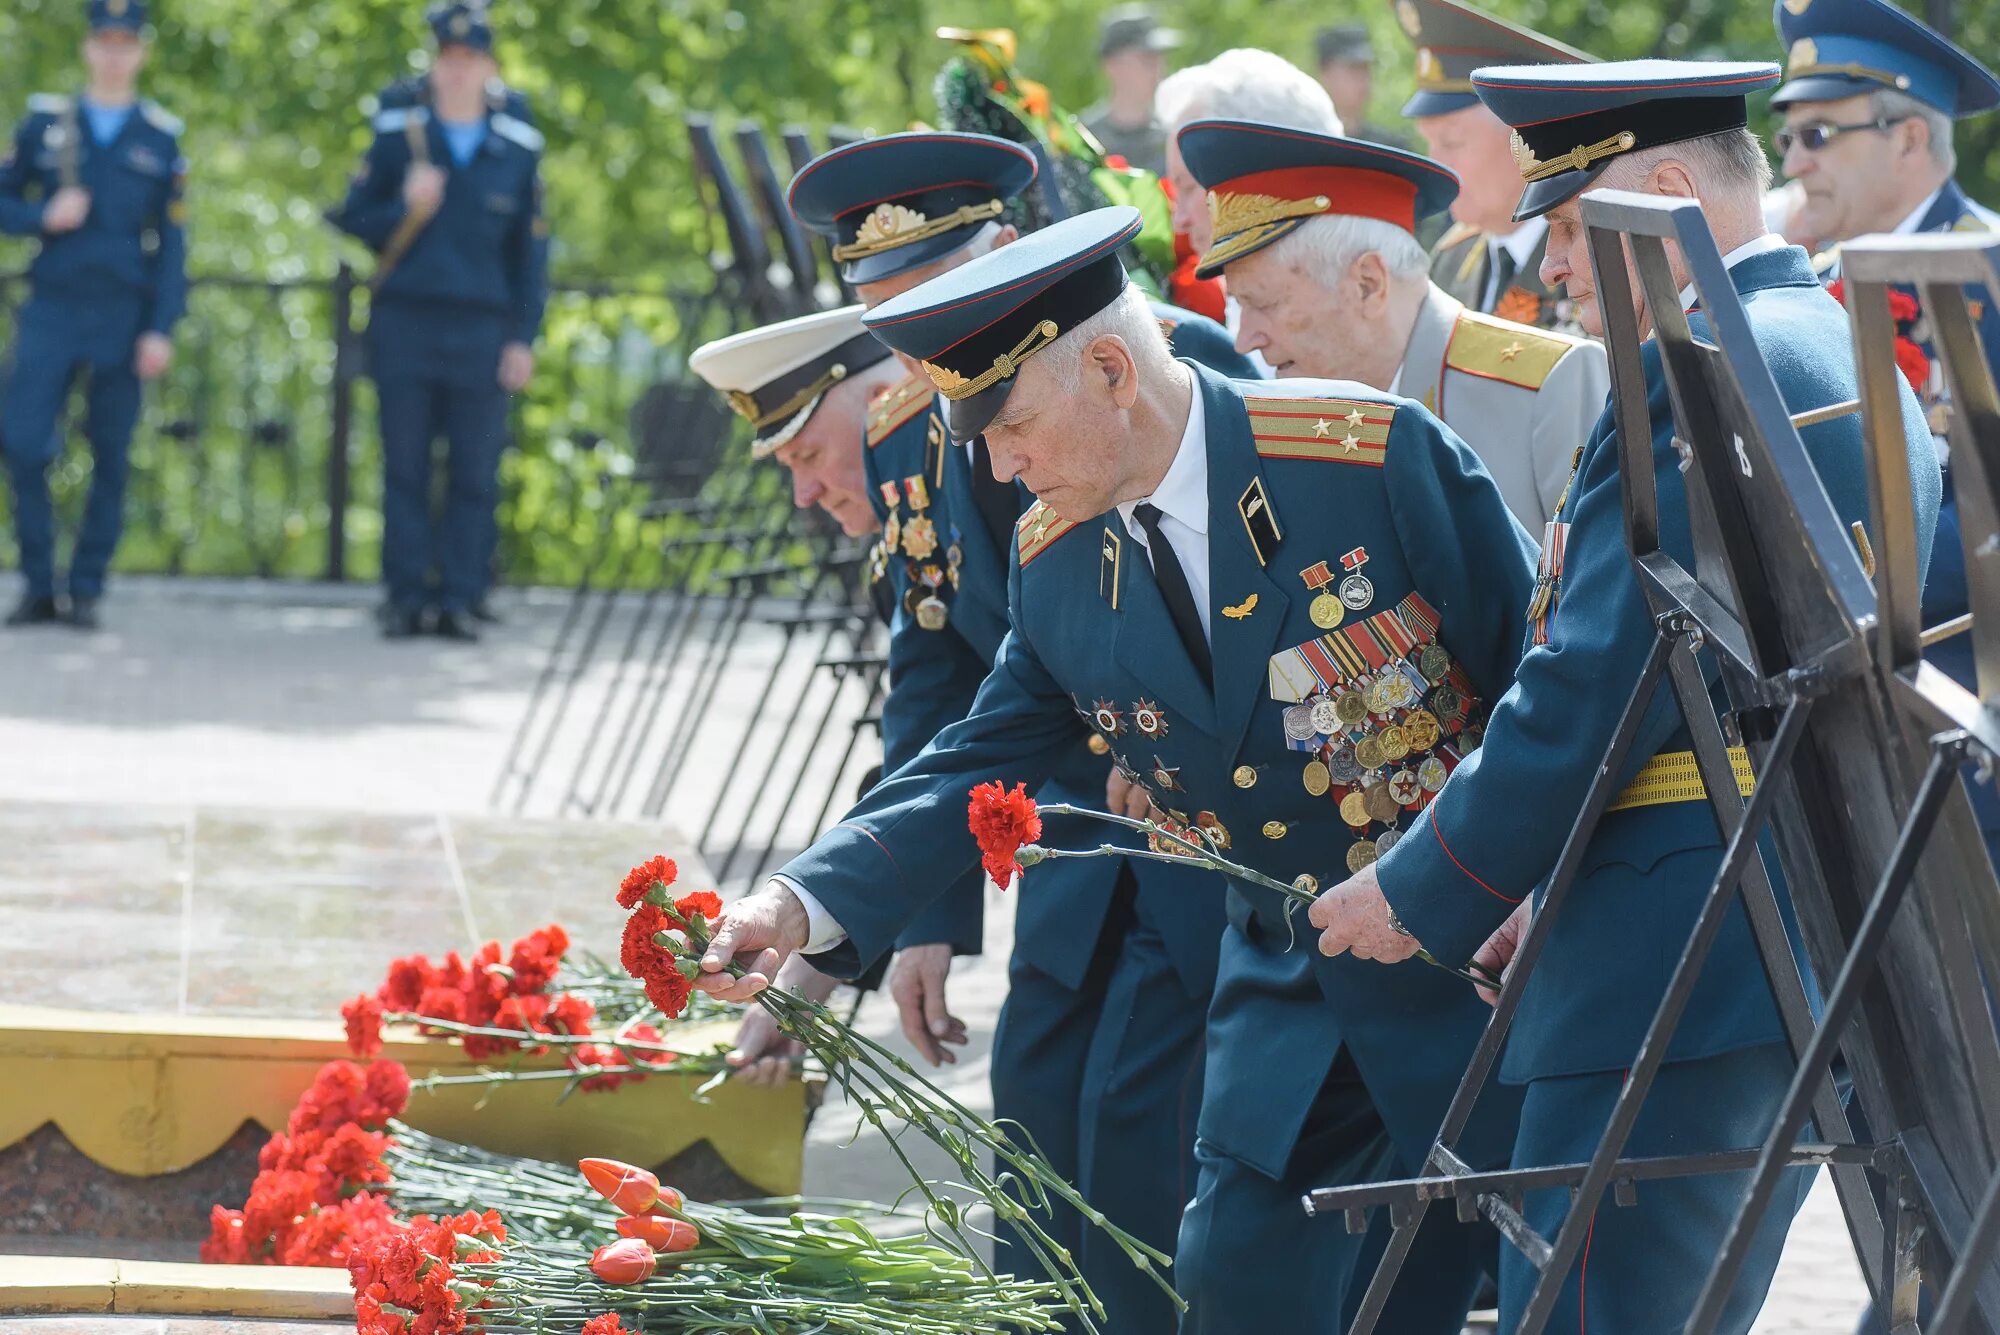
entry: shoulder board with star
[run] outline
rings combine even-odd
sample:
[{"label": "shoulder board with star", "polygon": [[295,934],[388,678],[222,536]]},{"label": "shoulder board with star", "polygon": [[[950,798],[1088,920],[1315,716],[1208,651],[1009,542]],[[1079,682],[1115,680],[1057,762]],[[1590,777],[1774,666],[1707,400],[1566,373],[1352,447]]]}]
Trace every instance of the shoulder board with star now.
[{"label": "shoulder board with star", "polygon": [[1815,253],[1811,258],[1811,265],[1816,275],[1823,275],[1832,269],[1838,264],[1840,256],[1837,247]]},{"label": "shoulder board with star", "polygon": [[1379,401],[1336,398],[1277,398],[1245,395],[1244,402],[1258,454],[1266,458],[1307,460],[1383,467],[1396,405]]},{"label": "shoulder board with star", "polygon": [[173,137],[179,137],[185,130],[184,121],[150,100],[139,103],[139,111],[145,121],[159,131]]},{"label": "shoulder board with star", "polygon": [[1486,315],[1467,309],[1460,314],[1446,349],[1445,364],[1449,369],[1538,391],[1561,359],[1580,344],[1578,339]]},{"label": "shoulder board with star", "polygon": [[409,124],[423,125],[428,122],[430,113],[427,108],[420,106],[386,108],[378,112],[373,119],[373,127],[377,132],[387,135],[402,133]]},{"label": "shoulder board with star", "polygon": [[59,116],[68,112],[72,104],[71,97],[63,94],[43,93],[35,93],[28,98],[27,109],[32,114]]},{"label": "shoulder board with star", "polygon": [[924,410],[936,395],[936,387],[924,376],[911,376],[882,392],[870,405],[867,413],[866,442],[870,449],[878,445],[900,427]]},{"label": "shoulder board with star", "polygon": [[1051,508],[1038,500],[1017,522],[1017,541],[1020,566],[1024,568],[1059,538],[1077,526],[1073,523],[1063,519]]},{"label": "shoulder board with star", "polygon": [[1951,228],[1952,232],[1989,232],[1993,229],[1986,220],[1969,209],[1953,223]]}]

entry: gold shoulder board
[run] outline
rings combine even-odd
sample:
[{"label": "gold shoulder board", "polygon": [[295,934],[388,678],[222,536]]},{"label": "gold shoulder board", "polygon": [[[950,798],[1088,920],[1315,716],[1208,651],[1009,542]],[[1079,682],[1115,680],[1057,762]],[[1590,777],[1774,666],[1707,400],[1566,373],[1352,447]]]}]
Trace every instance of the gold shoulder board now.
[{"label": "gold shoulder board", "polygon": [[1044,503],[1037,501],[1017,522],[1019,562],[1023,568],[1057,539],[1075,527],[1073,523],[1065,520]]},{"label": "gold shoulder board", "polygon": [[1445,363],[1449,369],[1538,391],[1561,359],[1580,343],[1575,338],[1469,311],[1461,312],[1446,350]]},{"label": "gold shoulder board", "polygon": [[935,387],[924,376],[911,376],[882,392],[870,405],[867,416],[866,443],[871,448],[879,444],[898,428],[922,411],[935,394]]},{"label": "gold shoulder board", "polygon": [[1396,407],[1392,404],[1367,400],[1339,399],[1286,399],[1245,395],[1244,402],[1258,454],[1263,457],[1337,462],[1382,467]]},{"label": "gold shoulder board", "polygon": [[1987,232],[1992,230],[1988,223],[1976,213],[1967,210],[1952,226],[1952,232]]},{"label": "gold shoulder board", "polygon": [[1441,235],[1435,244],[1434,251],[1443,252],[1481,235],[1480,229],[1470,224],[1455,222]]},{"label": "gold shoulder board", "polygon": [[1837,248],[1831,248],[1814,254],[1811,258],[1811,264],[1815,274],[1823,275],[1837,264],[1839,260],[1839,252]]}]

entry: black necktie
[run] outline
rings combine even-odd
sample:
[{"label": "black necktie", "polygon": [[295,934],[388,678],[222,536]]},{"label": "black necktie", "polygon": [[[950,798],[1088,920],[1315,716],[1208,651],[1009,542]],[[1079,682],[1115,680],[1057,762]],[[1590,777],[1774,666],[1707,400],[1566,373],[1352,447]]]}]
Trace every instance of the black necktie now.
[{"label": "black necktie", "polygon": [[1171,544],[1160,528],[1161,512],[1149,502],[1134,506],[1134,514],[1145,533],[1157,582],[1183,643],[1206,683],[1213,685],[1210,649],[1188,580]]},{"label": "black necktie", "polygon": [[984,434],[975,437],[972,450],[972,488],[975,504],[997,547],[1004,551],[1009,546],[1012,532],[1020,516],[1019,493],[1013,482],[1002,482],[995,478]]},{"label": "black necktie", "polygon": [[1509,287],[1515,274],[1515,260],[1510,250],[1504,245],[1498,245],[1492,266],[1493,275],[1489,290],[1491,299],[1486,305],[1486,314],[1496,310]]}]

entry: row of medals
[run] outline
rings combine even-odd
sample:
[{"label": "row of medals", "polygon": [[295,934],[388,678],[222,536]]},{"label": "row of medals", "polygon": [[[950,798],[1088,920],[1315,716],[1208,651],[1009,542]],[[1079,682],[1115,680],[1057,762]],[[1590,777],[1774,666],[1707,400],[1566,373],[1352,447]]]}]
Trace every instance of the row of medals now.
[{"label": "row of medals", "polygon": [[[932,559],[938,551],[939,537],[934,521],[925,513],[929,505],[928,485],[921,474],[904,479],[900,489],[894,480],[882,483],[882,492],[889,505],[881,542],[884,571],[888,560],[900,553],[906,558],[907,589],[904,595],[904,608],[923,630],[940,631],[948,624],[949,609],[941,594],[946,582],[955,592],[959,585],[963,553],[955,527],[941,567]],[[912,512],[908,519],[900,518],[900,503],[906,496]]]},{"label": "row of medals", "polygon": [[1282,715],[1285,734],[1293,743],[1320,739],[1302,773],[1302,783],[1311,796],[1322,797],[1343,789],[1338,799],[1341,818],[1359,834],[1373,822],[1388,827],[1373,838],[1359,837],[1345,856],[1349,872],[1358,872],[1387,851],[1402,835],[1396,824],[1405,810],[1419,810],[1444,784],[1451,766],[1436,752],[1449,726],[1455,735],[1463,730],[1466,749],[1476,744],[1477,729],[1463,728],[1469,705],[1462,693],[1444,682],[1453,664],[1448,652],[1433,641],[1373,675],[1344,682],[1337,688],[1286,708]]}]

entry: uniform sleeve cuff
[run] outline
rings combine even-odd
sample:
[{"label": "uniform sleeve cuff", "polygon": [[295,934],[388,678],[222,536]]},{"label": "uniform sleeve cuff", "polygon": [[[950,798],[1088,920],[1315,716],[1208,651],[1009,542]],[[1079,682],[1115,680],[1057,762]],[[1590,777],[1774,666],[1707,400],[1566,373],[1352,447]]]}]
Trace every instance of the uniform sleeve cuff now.
[{"label": "uniform sleeve cuff", "polygon": [[802,953],[816,954],[829,950],[845,941],[847,934],[822,903],[798,882],[790,877],[778,873],[772,879],[792,892],[805,911],[808,921],[808,937]]}]

